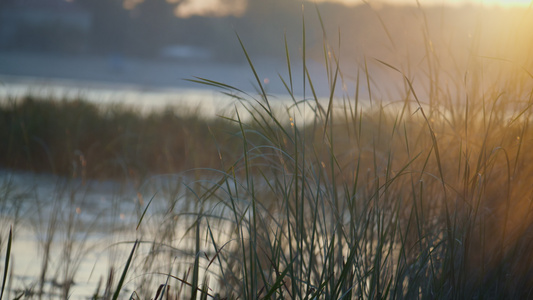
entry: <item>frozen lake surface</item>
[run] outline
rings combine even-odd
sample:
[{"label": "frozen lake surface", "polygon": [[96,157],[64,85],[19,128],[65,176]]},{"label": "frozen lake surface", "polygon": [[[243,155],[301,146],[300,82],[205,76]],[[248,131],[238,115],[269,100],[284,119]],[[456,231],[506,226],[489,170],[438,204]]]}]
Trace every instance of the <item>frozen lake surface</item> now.
[{"label": "frozen lake surface", "polygon": [[[151,272],[170,272],[169,260],[182,261],[181,267],[187,268],[194,242],[187,237],[187,230],[192,223],[199,206],[186,195],[184,184],[189,180],[186,175],[170,175],[152,178],[143,183],[87,180],[61,177],[50,174],[38,174],[27,172],[0,170],[0,188],[1,262],[4,262],[9,228],[13,226],[14,234],[10,266],[9,299],[13,298],[21,293],[36,294],[42,289],[46,298],[64,299],[65,283],[73,282],[68,291],[69,299],[90,299],[100,284],[100,295],[104,294],[103,287],[113,268],[115,284],[120,276],[135,240],[144,241],[136,253],[136,257],[123,291],[123,297],[142,286],[143,276],[153,277]],[[144,266],[144,259],[155,259],[148,267]],[[155,288],[166,279],[156,279]],[[147,213],[143,216],[145,208]]]},{"label": "frozen lake surface", "polygon": [[[36,54],[6,53],[0,52],[0,82],[9,83],[19,82],[43,85],[59,82],[63,85],[81,88],[117,89],[121,90],[128,89],[142,92],[165,91],[173,91],[208,88],[186,80],[199,77],[221,82],[238,88],[248,92],[254,93],[258,86],[252,70],[246,61],[238,63],[227,63],[212,61],[170,60],[153,60],[123,57],[118,65],[113,59],[105,57],[83,56],[67,56]],[[287,94],[286,89],[279,78],[280,74],[289,84],[288,69],[284,59],[261,58],[253,61],[255,69],[266,92],[270,94]],[[326,77],[320,78],[325,72],[321,63],[311,61],[306,64],[310,74],[317,76],[316,89],[323,96],[327,95],[327,82],[320,82]],[[292,71],[295,93],[301,95],[302,69],[301,63],[295,63]]]},{"label": "frozen lake surface", "polygon": [[[0,209],[2,230],[1,234],[3,242],[7,240],[7,234],[10,227],[14,228],[14,236],[12,249],[10,286],[12,294],[7,296],[12,299],[22,291],[31,294],[39,293],[41,281],[46,294],[60,293],[62,284],[72,278],[75,284],[71,287],[72,299],[86,299],[94,292],[97,282],[109,272],[109,268],[114,264],[113,257],[117,251],[124,252],[120,247],[112,247],[119,235],[123,241],[136,239],[126,228],[132,228],[135,196],[129,187],[108,181],[104,182],[88,182],[84,183],[80,180],[71,180],[48,174],[39,174],[0,170]],[[2,257],[5,257],[6,243],[2,243]]]},{"label": "frozen lake surface", "polygon": [[[367,65],[351,61],[341,62],[340,71],[334,79],[336,65],[330,63],[328,72],[324,62],[308,59],[305,66],[309,74],[304,85],[303,75],[303,63],[297,58],[291,58],[291,77],[285,58],[251,58],[257,75],[257,79],[247,61],[229,63],[213,61],[145,59],[122,57],[119,64],[111,57],[83,56],[73,56],[0,52],[0,97],[20,97],[29,93],[40,95],[70,98],[80,96],[93,101],[104,102],[113,101],[147,107],[158,107],[183,103],[195,106],[210,107],[209,114],[213,112],[213,106],[220,109],[232,101],[224,101],[219,89],[189,81],[198,77],[208,79],[235,87],[253,96],[257,96],[260,91],[258,79],[271,101],[292,101],[287,88],[292,89],[294,95],[297,100],[312,99],[314,94],[320,99],[329,99],[331,82],[336,81],[335,98],[348,97],[353,100],[356,95],[361,100],[368,101],[370,95],[368,91],[369,85],[374,101],[394,101],[402,99],[398,91],[404,88],[403,77],[371,59]],[[367,82],[365,71],[372,75]],[[309,77],[312,81],[312,89],[309,81]]]}]

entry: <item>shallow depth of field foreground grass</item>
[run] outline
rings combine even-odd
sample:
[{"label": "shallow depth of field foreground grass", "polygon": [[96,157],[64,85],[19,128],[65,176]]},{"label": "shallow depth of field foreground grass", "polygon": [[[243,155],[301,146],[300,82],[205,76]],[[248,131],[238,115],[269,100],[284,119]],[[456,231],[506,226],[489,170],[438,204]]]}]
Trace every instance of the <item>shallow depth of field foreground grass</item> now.
[{"label": "shallow depth of field foreground grass", "polygon": [[[158,285],[167,290],[161,298],[322,299],[525,299],[533,296],[533,190],[531,186],[533,175],[533,133],[530,129],[533,79],[528,72],[527,61],[512,70],[512,76],[484,73],[483,58],[471,56],[472,63],[450,75],[451,82],[443,83],[438,51],[428,47],[424,62],[430,70],[416,85],[407,71],[386,61],[373,60],[404,80],[396,99],[367,99],[358,93],[338,97],[343,92],[334,90],[344,76],[334,49],[324,42],[326,69],[332,90],[329,101],[320,101],[313,96],[313,80],[309,75],[305,83],[309,93],[305,99],[298,99],[283,113],[272,113],[266,92],[252,97],[233,87],[202,79],[197,81],[219,88],[235,97],[239,109],[230,122],[235,125],[230,133],[239,138],[238,158],[231,160],[220,150],[220,167],[204,170],[202,177],[186,182],[169,178],[166,189],[150,189],[151,177],[138,190],[145,198],[162,197],[167,205],[161,214],[152,214],[150,203],[139,217],[139,227],[153,233],[138,236],[140,243],[135,243],[124,283],[134,290],[133,298],[148,299],[155,296]],[[315,112],[313,120],[304,124],[297,121],[304,107]],[[356,82],[362,87],[373,76],[362,66]],[[284,79],[290,95],[292,83],[290,70]],[[245,120],[240,116],[245,112],[252,117]],[[215,149],[223,149],[225,145],[217,142]],[[188,205],[176,205],[185,198]],[[258,91],[262,90],[261,81],[257,79]]]}]

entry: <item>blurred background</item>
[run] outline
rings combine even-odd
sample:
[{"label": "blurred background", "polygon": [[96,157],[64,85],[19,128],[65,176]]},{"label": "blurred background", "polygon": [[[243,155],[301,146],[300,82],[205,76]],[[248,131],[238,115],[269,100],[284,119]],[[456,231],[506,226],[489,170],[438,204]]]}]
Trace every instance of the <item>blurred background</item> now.
[{"label": "blurred background", "polygon": [[281,94],[286,92],[278,76],[288,76],[285,49],[286,39],[296,82],[301,82],[303,47],[302,29],[305,21],[305,53],[310,72],[321,95],[329,95],[324,69],[325,53],[339,57],[344,74],[343,89],[353,92],[358,70],[373,74],[372,87],[384,92],[382,96],[394,94],[394,88],[403,81],[377,59],[407,72],[407,66],[413,74],[426,71],[423,61],[429,49],[439,56],[439,61],[463,75],[472,55],[508,60],[520,65],[531,52],[532,20],[528,1],[410,1],[406,0],[372,1],[330,1],[310,2],[297,0],[0,0],[0,80],[4,94],[10,88],[20,93],[29,86],[58,85],[81,88],[106,86],[108,90],[146,89],[159,91],[163,88],[203,88],[184,79],[199,76],[231,84],[248,91],[254,91],[253,77],[237,38],[238,33],[269,93]]}]

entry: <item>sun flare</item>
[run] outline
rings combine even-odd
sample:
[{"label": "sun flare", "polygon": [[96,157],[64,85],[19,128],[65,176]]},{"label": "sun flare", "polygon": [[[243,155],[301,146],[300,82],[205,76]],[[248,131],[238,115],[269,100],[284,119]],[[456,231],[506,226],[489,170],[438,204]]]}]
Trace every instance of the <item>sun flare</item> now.
[{"label": "sun flare", "polygon": [[[532,0],[419,0],[418,2],[422,5],[451,5],[455,6],[460,5],[473,5],[471,4],[488,6],[511,7],[527,7],[532,4]],[[416,5],[418,1],[414,0],[318,0],[321,2],[337,2],[342,3],[348,5],[356,5],[365,3],[374,4],[383,4],[406,5]]]}]

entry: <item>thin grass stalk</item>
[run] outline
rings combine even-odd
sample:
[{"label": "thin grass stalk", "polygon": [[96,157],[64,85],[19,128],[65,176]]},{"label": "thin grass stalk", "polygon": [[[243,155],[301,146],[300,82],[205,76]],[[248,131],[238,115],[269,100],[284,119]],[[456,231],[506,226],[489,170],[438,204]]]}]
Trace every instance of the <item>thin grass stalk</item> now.
[{"label": "thin grass stalk", "polygon": [[237,37],[244,54],[247,60],[255,78],[259,88],[260,88],[261,94],[263,100],[266,104],[269,112],[272,112],[268,97],[265,91],[262,83],[249,56],[247,51],[239,35],[237,33]]},{"label": "thin grass stalk", "polygon": [[293,79],[291,67],[291,62],[288,47],[287,36],[285,31],[284,38],[284,42],[286,58],[286,61],[288,72],[290,87],[290,89],[287,89],[292,98],[296,105],[296,100],[294,96]]},{"label": "thin grass stalk", "polygon": [[305,21],[304,6],[302,3],[302,9],[301,7],[302,13],[302,74],[303,82],[302,80],[303,92],[303,98],[306,99],[306,72],[308,76],[309,75],[307,70],[306,61],[307,63],[306,52],[306,28]]},{"label": "thin grass stalk", "polygon": [[140,241],[136,240],[127,261],[116,289],[112,299],[117,300],[125,280],[127,272],[131,263],[135,250],[139,242]]},{"label": "thin grass stalk", "polygon": [[[315,241],[317,237],[318,233],[318,227],[319,207],[318,203],[319,199],[319,194],[317,190],[315,198],[312,213],[313,219],[312,223],[311,236],[309,250],[309,256],[307,277],[307,282],[311,285],[312,271],[317,278],[316,269],[315,265],[317,264],[314,251],[315,245]],[[311,288],[309,287],[305,294],[306,294],[304,299],[308,299],[312,294]]]},{"label": "thin grass stalk", "polygon": [[11,258],[12,235],[12,233],[13,229],[11,225],[8,238],[7,250],[6,248],[6,254],[4,266],[4,273],[2,282],[2,286],[0,294],[0,300],[3,298],[4,293],[6,285],[8,274],[10,258]]},{"label": "thin grass stalk", "polygon": [[202,217],[202,212],[200,212],[197,217],[195,227],[195,254],[193,268],[193,274],[191,288],[191,299],[196,299],[199,287],[199,269],[200,247],[200,225]]}]

